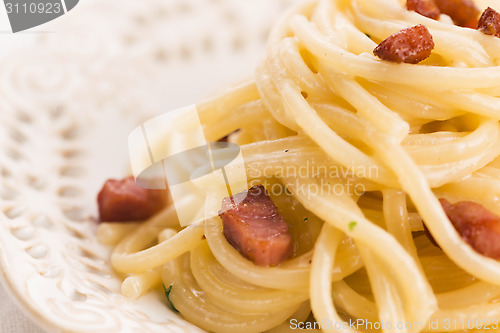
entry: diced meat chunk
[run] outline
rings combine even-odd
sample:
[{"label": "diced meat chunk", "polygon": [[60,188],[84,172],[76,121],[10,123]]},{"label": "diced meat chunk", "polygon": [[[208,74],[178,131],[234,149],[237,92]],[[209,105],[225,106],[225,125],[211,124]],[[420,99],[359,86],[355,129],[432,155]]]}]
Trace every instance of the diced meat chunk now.
[{"label": "diced meat chunk", "polygon": [[416,26],[404,29],[390,36],[381,42],[374,50],[373,53],[381,59],[399,63],[401,62],[415,64],[423,60],[429,56],[434,46],[434,44],[432,36],[426,27],[422,25],[418,25]]},{"label": "diced meat chunk", "polygon": [[441,13],[445,14],[451,17],[451,18],[455,24],[460,26],[476,29],[480,12],[472,0],[434,0]]},{"label": "diced meat chunk", "polygon": [[223,231],[225,236],[229,243],[241,253],[245,257],[260,266],[274,266],[286,260],[292,254],[292,238],[288,230],[288,226],[283,218],[279,213],[277,208],[262,185],[252,187],[248,190],[223,199],[222,203],[222,207],[219,213],[223,223]]},{"label": "diced meat chunk", "polygon": [[496,259],[500,259],[500,217],[494,214],[480,204],[469,201],[463,201],[452,204],[445,199],[439,199],[449,219],[463,239],[473,248],[482,255]]},{"label": "diced meat chunk", "polygon": [[135,183],[134,177],[130,176],[121,180],[111,179],[106,181],[97,197],[100,221],[110,222],[129,221],[138,221],[147,219],[161,210],[166,205],[167,199],[166,190],[153,190],[140,187]]},{"label": "diced meat chunk", "polygon": [[480,31],[486,34],[495,36],[500,38],[500,14],[493,9],[488,7],[482,14],[479,20],[477,28]]},{"label": "diced meat chunk", "polygon": [[439,19],[441,13],[439,9],[435,3],[434,0],[407,0],[406,4],[406,8],[411,11],[414,11],[422,15],[435,20]]}]

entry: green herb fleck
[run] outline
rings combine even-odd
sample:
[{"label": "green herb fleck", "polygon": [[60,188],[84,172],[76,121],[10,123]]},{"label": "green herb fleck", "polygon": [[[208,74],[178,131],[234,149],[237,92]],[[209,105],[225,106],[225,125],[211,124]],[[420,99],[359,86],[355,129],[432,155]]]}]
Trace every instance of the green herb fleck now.
[{"label": "green herb fleck", "polygon": [[167,299],[171,306],[171,307],[174,311],[178,313],[179,312],[174,305],[170,299],[170,294],[172,289],[172,285],[171,284],[167,290],[165,287],[166,286],[162,286],[164,287],[164,291]]},{"label": "green herb fleck", "polygon": [[372,38],[371,37],[369,34],[365,33],[365,34],[368,38]]},{"label": "green herb fleck", "polygon": [[348,226],[349,230],[352,232],[355,227],[357,226],[357,222],[353,221],[351,221]]},{"label": "green herb fleck", "polygon": [[304,218],[304,222],[305,222],[309,219],[307,218],[308,217]]}]

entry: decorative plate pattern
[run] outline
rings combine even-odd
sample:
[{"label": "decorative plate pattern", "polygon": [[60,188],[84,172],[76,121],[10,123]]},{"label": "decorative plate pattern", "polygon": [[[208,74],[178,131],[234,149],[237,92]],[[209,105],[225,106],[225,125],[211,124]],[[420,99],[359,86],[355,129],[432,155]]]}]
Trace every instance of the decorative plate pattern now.
[{"label": "decorative plate pattern", "polygon": [[97,243],[95,239],[96,194],[105,179],[128,174],[127,135],[137,124],[161,112],[198,101],[204,96],[232,82],[249,76],[263,53],[267,33],[277,15],[293,1],[289,0],[181,0],[117,1],[85,0],[68,14],[44,26],[50,33],[36,34],[31,42],[11,50],[0,64],[0,260],[3,280],[12,293],[37,322],[49,330],[87,332],[119,332],[130,331],[195,332],[200,331],[169,311],[161,293],[151,293],[137,300],[129,300],[120,295],[120,280],[112,272],[108,263],[110,249]]}]

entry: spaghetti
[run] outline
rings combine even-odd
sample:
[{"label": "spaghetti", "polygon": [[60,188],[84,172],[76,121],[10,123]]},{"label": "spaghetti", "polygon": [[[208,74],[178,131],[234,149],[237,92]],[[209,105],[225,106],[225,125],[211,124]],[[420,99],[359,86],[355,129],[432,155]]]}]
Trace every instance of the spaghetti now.
[{"label": "spaghetti", "polygon": [[[378,328],[385,332],[458,331],[473,329],[500,329],[500,262],[482,255],[465,242],[450,222],[438,199],[445,198],[451,201],[472,200],[499,216],[498,193],[500,182],[500,39],[473,29],[456,26],[446,14],[435,20],[406,9],[405,3],[397,0],[320,0],[307,2],[289,11],[277,24],[270,36],[267,57],[256,72],[255,81],[246,83],[198,106],[202,126],[208,140],[216,141],[231,133],[229,140],[241,146],[251,184],[264,184],[290,227],[294,242],[292,257],[276,267],[261,267],[244,258],[224,237],[221,220],[218,216],[180,230],[175,211],[171,206],[130,231],[135,225],[101,223],[99,237],[104,243],[117,244],[110,259],[115,270],[128,275],[122,290],[125,295],[136,297],[152,288],[160,279],[169,292],[169,300],[185,319],[206,330],[218,332],[284,332],[293,329],[291,323],[315,323],[314,328],[330,332],[355,332]],[[430,56],[418,64],[394,63],[378,59],[372,52],[379,42],[398,31],[419,24],[424,25],[432,35],[435,46]],[[435,248],[425,234],[422,220],[440,246]],[[488,5],[500,7],[500,2],[488,1]],[[486,2],[476,4],[483,10]]]}]

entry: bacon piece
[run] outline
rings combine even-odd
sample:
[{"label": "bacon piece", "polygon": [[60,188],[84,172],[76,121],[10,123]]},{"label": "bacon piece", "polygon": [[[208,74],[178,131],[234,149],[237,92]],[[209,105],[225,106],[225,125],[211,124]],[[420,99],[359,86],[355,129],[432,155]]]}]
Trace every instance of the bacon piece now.
[{"label": "bacon piece", "polygon": [[480,204],[469,201],[463,201],[452,204],[445,199],[439,199],[449,219],[463,239],[473,248],[482,255],[496,259],[500,259],[500,217],[494,214]]},{"label": "bacon piece", "polygon": [[279,213],[277,208],[262,185],[252,187],[248,190],[223,199],[222,203],[222,207],[219,213],[223,223],[223,231],[226,238],[244,257],[253,261],[256,265],[263,266],[274,266],[286,260],[292,254],[292,238],[289,232],[287,224]]},{"label": "bacon piece", "polygon": [[451,17],[451,18],[455,24],[464,27],[475,29],[477,26],[477,24],[480,13],[479,9],[477,8],[472,0],[434,0],[441,13],[446,14]]},{"label": "bacon piece", "polygon": [[407,0],[406,4],[406,8],[411,11],[414,11],[422,15],[435,20],[439,19],[441,13],[439,9],[433,0]]},{"label": "bacon piece", "polygon": [[488,7],[482,14],[479,20],[477,28],[480,31],[488,35],[492,35],[500,38],[500,14],[493,9]]},{"label": "bacon piece", "polygon": [[381,59],[399,63],[403,62],[415,64],[423,60],[429,56],[434,46],[434,44],[432,36],[426,27],[422,25],[416,25],[416,26],[404,29],[390,36],[383,41],[374,49],[373,53]]},{"label": "bacon piece", "polygon": [[139,187],[135,182],[134,177],[130,176],[121,180],[111,179],[106,181],[97,197],[100,221],[110,222],[127,221],[138,221],[147,219],[158,212],[166,205],[167,197],[165,190],[152,190]]}]

